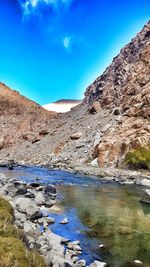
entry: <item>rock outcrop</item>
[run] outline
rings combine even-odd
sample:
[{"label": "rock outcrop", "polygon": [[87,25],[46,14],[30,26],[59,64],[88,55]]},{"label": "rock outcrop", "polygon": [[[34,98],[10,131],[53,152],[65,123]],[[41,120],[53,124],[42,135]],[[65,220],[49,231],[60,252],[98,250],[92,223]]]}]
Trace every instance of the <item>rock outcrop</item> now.
[{"label": "rock outcrop", "polygon": [[93,84],[88,87],[85,93],[85,97],[84,102],[93,107],[95,103],[99,103],[102,109],[106,109],[111,110],[112,113],[117,116],[118,123],[113,127],[110,126],[103,137],[97,149],[97,155],[101,166],[109,163],[116,164],[121,157],[124,156],[127,151],[143,146],[145,147],[150,141],[150,22],[143,28],[143,29],[128,45],[123,48],[118,56],[114,59],[112,63],[101,76],[97,78]]}]

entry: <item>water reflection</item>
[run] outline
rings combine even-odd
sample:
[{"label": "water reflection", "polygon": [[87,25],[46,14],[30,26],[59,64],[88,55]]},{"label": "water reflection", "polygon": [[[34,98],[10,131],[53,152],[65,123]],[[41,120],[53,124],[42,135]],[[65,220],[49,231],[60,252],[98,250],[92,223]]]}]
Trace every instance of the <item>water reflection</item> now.
[{"label": "water reflection", "polygon": [[64,195],[63,205],[69,208],[76,207],[79,218],[82,223],[88,227],[88,230],[84,233],[91,238],[95,238],[105,245],[107,249],[106,248],[103,254],[103,258],[110,266],[117,267],[133,266],[132,262],[137,259],[143,262],[145,267],[149,267],[150,265],[150,207],[141,206],[139,199],[141,195],[141,189],[137,187],[132,186],[106,185],[102,185],[98,188],[92,187],[85,188],[75,187],[63,188],[62,192]]}]

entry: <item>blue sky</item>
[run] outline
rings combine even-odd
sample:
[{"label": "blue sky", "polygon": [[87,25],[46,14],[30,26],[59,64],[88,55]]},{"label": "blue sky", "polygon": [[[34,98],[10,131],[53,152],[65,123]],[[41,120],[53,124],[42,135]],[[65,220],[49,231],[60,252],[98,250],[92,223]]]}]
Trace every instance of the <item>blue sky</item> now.
[{"label": "blue sky", "polygon": [[63,98],[73,98],[78,99],[82,97],[86,88],[96,77],[100,75],[111,62],[114,56],[118,54],[120,49],[137,33],[150,18],[150,0],[50,0],[0,0],[0,80],[23,94],[41,104],[45,104]]}]

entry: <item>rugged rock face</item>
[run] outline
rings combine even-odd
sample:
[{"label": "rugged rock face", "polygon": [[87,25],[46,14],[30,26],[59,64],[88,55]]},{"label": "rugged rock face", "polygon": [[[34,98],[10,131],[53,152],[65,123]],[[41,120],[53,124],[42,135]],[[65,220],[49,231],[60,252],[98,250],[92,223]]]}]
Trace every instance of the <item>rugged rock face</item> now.
[{"label": "rugged rock face", "polygon": [[55,113],[51,113],[46,111],[40,106],[34,102],[29,100],[20,94],[16,91],[14,91],[9,88],[4,84],[0,83],[0,127],[1,131],[0,138],[0,149],[7,147],[12,148],[26,140],[32,140],[35,138],[42,138],[42,136],[46,134],[42,132],[49,124],[50,119],[54,116]]},{"label": "rugged rock face", "polygon": [[[85,102],[89,104],[93,104],[97,99],[101,104],[102,108],[114,108],[119,107],[121,113],[125,113],[125,115],[132,115],[137,116],[142,114],[144,117],[149,118],[150,116],[150,110],[148,110],[148,100],[145,96],[149,93],[148,87],[150,80],[150,22],[143,28],[143,29],[128,45],[123,48],[118,56],[114,59],[112,63],[101,76],[97,78],[93,84],[88,87],[85,93]],[[142,108],[144,112],[139,113],[136,109],[131,110],[135,105],[140,103],[141,98],[144,102]]]},{"label": "rugged rock face", "polygon": [[141,146],[146,146],[150,141],[150,22],[149,22],[138,35],[126,46],[122,49],[120,53],[113,61],[109,68],[99,77],[96,80],[93,84],[88,87],[85,93],[85,98],[84,102],[92,106],[97,102],[99,102],[102,109],[110,109],[118,118],[118,123],[113,127],[110,126],[106,132],[97,148],[97,153],[100,165],[104,165],[108,163],[116,164],[120,158],[129,150],[133,148],[137,148]]},{"label": "rugged rock face", "polygon": [[[120,53],[102,75],[96,79],[94,83],[88,87],[85,93],[85,98],[82,104],[78,105],[69,112],[65,114],[58,114],[56,119],[49,119],[49,114],[34,103],[35,107],[30,113],[28,108],[28,116],[21,116],[25,107],[15,109],[16,115],[12,114],[9,107],[7,110],[9,116],[4,116],[5,109],[3,109],[1,124],[2,126],[2,134],[0,140],[0,148],[5,147],[0,152],[0,158],[13,158],[19,161],[23,161],[26,163],[43,164],[47,164],[52,167],[72,168],[78,165],[90,165],[93,160],[97,158],[97,163],[101,166],[118,166],[122,161],[126,153],[133,148],[137,148],[141,146],[146,147],[150,141],[150,21],[141,32],[126,46],[122,49]],[[15,145],[15,149],[9,156],[10,150],[3,145],[7,139],[11,142],[13,147]],[[41,125],[44,130],[41,139],[40,131]],[[70,138],[77,133],[81,133],[77,138]],[[24,128],[27,135],[23,136]],[[9,135],[5,140],[5,133]],[[18,117],[22,123],[18,123]],[[23,114],[27,114],[24,110]],[[15,127],[15,131],[11,131]]]}]

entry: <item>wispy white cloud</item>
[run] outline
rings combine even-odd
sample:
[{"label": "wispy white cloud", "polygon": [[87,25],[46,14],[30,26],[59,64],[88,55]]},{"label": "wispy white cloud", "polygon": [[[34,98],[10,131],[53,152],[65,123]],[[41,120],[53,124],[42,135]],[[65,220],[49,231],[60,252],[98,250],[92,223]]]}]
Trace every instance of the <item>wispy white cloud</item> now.
[{"label": "wispy white cloud", "polygon": [[69,50],[71,47],[71,37],[69,36],[65,37],[63,39],[63,45],[66,50]]},{"label": "wispy white cloud", "polygon": [[45,5],[45,7],[49,7],[48,6],[52,8],[56,8],[56,9],[60,7],[61,5],[66,6],[67,6],[74,0],[18,0],[20,5],[21,5],[21,7],[23,11],[23,15],[26,16],[26,15],[28,16],[33,14],[37,12],[37,14],[40,14],[40,9],[41,5]]},{"label": "wispy white cloud", "polygon": [[[74,0],[18,0],[23,12],[23,21],[25,22],[33,18],[31,16],[35,16],[40,20],[36,20],[41,23],[44,34],[45,33],[49,36],[51,36],[51,42],[53,42],[63,46],[66,51],[70,52],[74,49],[76,42],[75,38],[76,39],[72,33],[65,33],[63,29],[63,28],[60,27],[61,23],[60,22],[61,16],[63,13],[64,8],[69,8],[71,4]],[[52,10],[58,12],[51,12]]]},{"label": "wispy white cloud", "polygon": [[62,44],[65,50],[71,52],[73,52],[75,50],[82,50],[82,49],[85,45],[85,40],[83,36],[81,36],[74,34],[70,32],[69,34],[64,35],[64,38],[62,38]]}]

